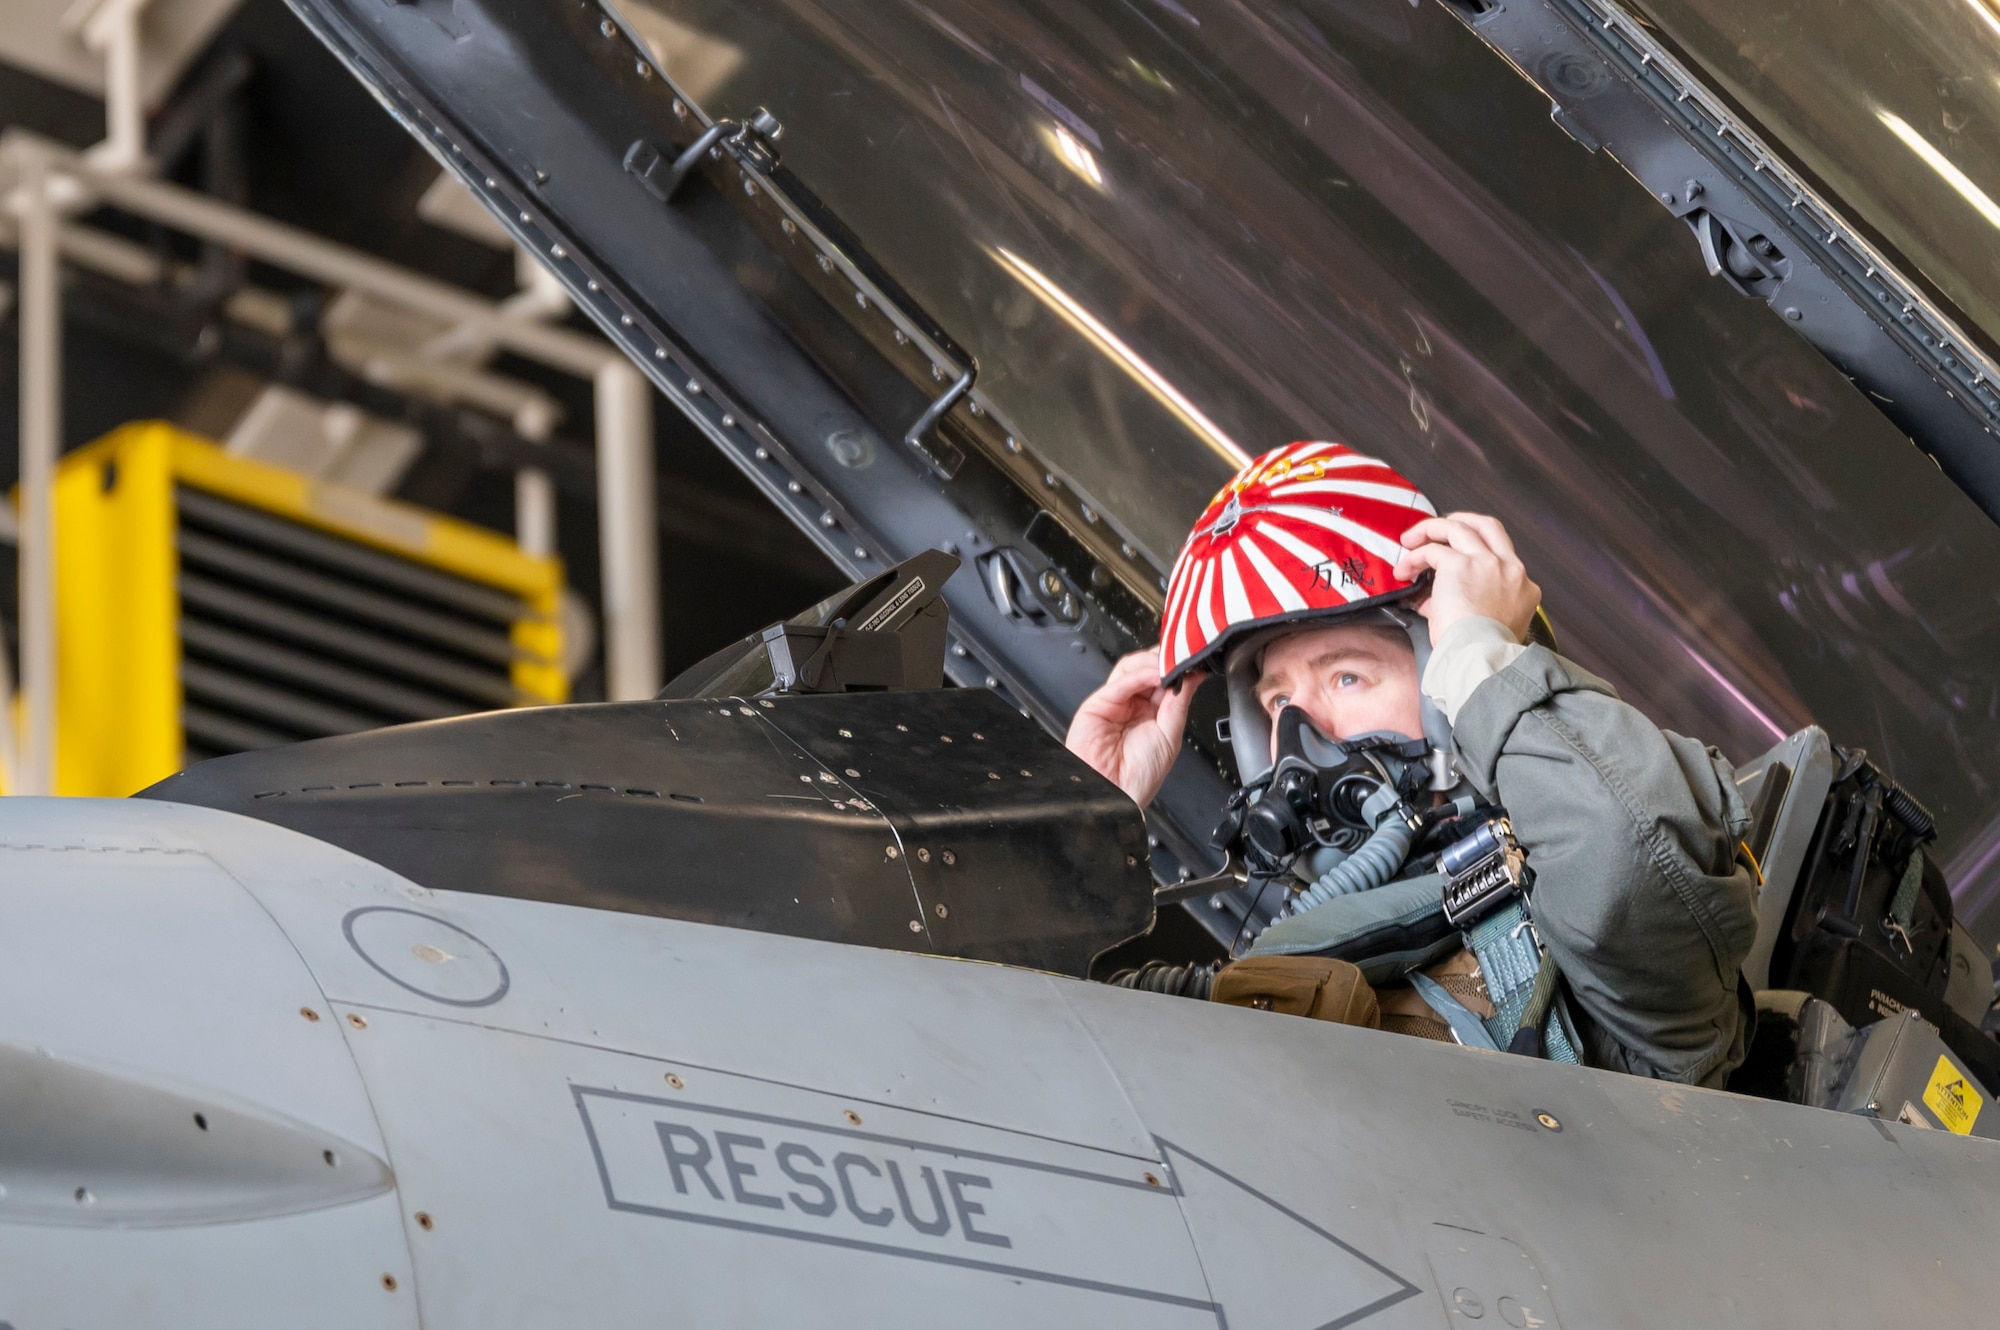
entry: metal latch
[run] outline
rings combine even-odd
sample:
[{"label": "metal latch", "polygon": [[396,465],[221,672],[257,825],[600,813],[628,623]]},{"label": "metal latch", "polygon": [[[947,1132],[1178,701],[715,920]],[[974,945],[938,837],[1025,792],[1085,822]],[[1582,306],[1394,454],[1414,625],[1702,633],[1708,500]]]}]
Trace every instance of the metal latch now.
[{"label": "metal latch", "polygon": [[1443,902],[1445,917],[1455,928],[1468,926],[1500,903],[1533,887],[1533,874],[1526,864],[1526,853],[1515,837],[1508,817],[1492,817],[1472,833],[1450,845],[1439,855],[1438,868],[1444,877]]}]

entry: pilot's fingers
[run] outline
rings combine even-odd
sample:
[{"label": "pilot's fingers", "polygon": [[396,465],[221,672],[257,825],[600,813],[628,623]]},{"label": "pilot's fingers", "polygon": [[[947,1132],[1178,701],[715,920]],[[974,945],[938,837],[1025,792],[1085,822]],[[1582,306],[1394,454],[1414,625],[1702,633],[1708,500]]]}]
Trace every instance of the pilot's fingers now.
[{"label": "pilot's fingers", "polygon": [[1495,551],[1488,543],[1482,531],[1460,519],[1458,515],[1428,518],[1403,534],[1402,542],[1407,549],[1428,544],[1445,544],[1462,553],[1476,557],[1495,557]]},{"label": "pilot's fingers", "polygon": [[1148,651],[1131,654],[1116,664],[1105,682],[1085,699],[1078,709],[1078,716],[1093,716],[1116,725],[1125,725],[1150,716],[1157,706],[1162,690],[1159,682],[1157,653]]},{"label": "pilot's fingers", "polygon": [[1177,737],[1185,727],[1194,695],[1208,675],[1197,672],[1184,678],[1178,687],[1165,690],[1159,701],[1157,723],[1163,732]]},{"label": "pilot's fingers", "polygon": [[1144,681],[1148,686],[1157,687],[1159,682],[1159,652],[1157,648],[1151,648],[1126,655],[1117,661],[1107,678],[1104,688],[1108,689],[1116,686],[1122,692],[1129,691],[1132,684],[1137,681]]},{"label": "pilot's fingers", "polygon": [[1455,512],[1448,515],[1451,519],[1471,528],[1478,533],[1492,551],[1506,559],[1518,559],[1514,545],[1503,524],[1496,518],[1490,515],[1468,512]]},{"label": "pilot's fingers", "polygon": [[1404,552],[1396,565],[1395,574],[1400,581],[1414,581],[1422,572],[1431,571],[1445,577],[1462,572],[1470,562],[1470,557],[1449,545],[1441,543],[1428,543]]}]

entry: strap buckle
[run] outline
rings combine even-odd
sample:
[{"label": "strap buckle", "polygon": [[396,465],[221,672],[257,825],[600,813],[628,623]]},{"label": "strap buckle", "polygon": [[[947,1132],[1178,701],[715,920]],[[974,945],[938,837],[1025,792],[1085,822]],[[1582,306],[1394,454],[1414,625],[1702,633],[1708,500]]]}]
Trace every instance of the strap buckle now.
[{"label": "strap buckle", "polygon": [[1533,873],[1526,863],[1526,852],[1515,837],[1508,817],[1493,817],[1475,831],[1444,849],[1437,863],[1443,877],[1443,908],[1447,921],[1456,928],[1465,928],[1511,897],[1525,894],[1533,885]]}]

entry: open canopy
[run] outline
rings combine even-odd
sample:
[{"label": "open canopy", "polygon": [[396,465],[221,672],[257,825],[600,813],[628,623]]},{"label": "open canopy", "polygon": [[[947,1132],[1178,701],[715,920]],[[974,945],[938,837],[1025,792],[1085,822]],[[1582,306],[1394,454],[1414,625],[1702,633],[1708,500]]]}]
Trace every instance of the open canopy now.
[{"label": "open canopy", "polygon": [[[1749,19],[1702,0],[1656,5],[1657,21],[1568,0],[1528,15],[1475,0],[1331,0],[1305,8],[1199,0],[1068,3],[784,0],[292,0],[310,23],[567,284],[582,305],[728,453],[857,577],[932,545],[965,558],[949,589],[958,682],[990,685],[1057,726],[1116,656],[1155,633],[1166,572],[1192,519],[1243,458],[1294,438],[1334,438],[1390,460],[1444,508],[1490,510],[1509,524],[1545,594],[1564,648],[1661,721],[1744,759],[1809,721],[1862,747],[1935,810],[1964,905],[1984,904],[2000,820],[2000,471],[1980,392],[1993,240],[1978,190],[1993,123],[1827,76],[1838,60],[1928,31],[1868,5],[1874,36],[1766,59],[1737,47],[1811,28],[1802,6],[1770,5]],[[1153,818],[1165,850],[1200,872],[1226,780],[1219,745],[1186,758]],[[723,128],[676,189],[674,157],[721,121]],[[1672,115],[1724,117],[1720,136]],[[970,391],[928,413],[971,370]]]}]

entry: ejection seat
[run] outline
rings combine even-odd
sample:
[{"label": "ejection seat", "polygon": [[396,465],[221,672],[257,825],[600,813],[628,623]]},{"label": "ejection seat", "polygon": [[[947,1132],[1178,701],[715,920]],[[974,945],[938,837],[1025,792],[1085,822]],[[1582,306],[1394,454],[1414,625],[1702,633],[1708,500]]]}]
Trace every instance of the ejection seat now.
[{"label": "ejection seat", "polygon": [[1927,812],[1867,765],[1865,754],[1837,749],[1822,728],[1800,729],[1737,771],[1737,786],[1752,816],[1745,847],[1759,870],[1758,928],[1742,972],[1756,999],[1757,1022],[1749,1057],[1728,1083],[1735,1091],[1984,1135],[2000,1135],[2000,1110],[1984,1122],[1918,1107],[1948,1062],[1991,1092],[2000,1091],[2000,1045],[1978,1028],[1996,999],[1991,962],[1964,927],[1953,920],[1941,873],[1922,852],[1933,832]]}]

